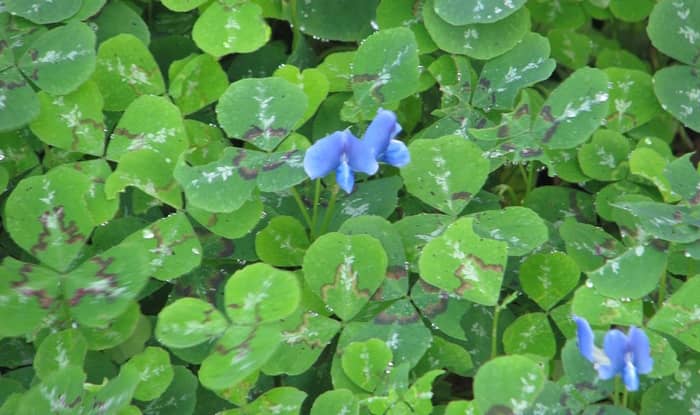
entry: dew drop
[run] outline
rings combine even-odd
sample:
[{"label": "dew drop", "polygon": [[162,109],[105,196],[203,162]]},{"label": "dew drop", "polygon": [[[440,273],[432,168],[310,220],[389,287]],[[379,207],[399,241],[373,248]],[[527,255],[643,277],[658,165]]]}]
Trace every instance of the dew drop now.
[{"label": "dew drop", "polygon": [[593,282],[589,279],[585,282],[586,287],[591,288],[595,287],[594,286]]},{"label": "dew drop", "polygon": [[144,229],[143,232],[143,238],[146,239],[150,239],[154,238],[155,235],[154,234],[150,229]]},{"label": "dew drop", "polygon": [[372,29],[376,31],[380,29],[378,23],[376,21],[372,20],[370,23]]}]

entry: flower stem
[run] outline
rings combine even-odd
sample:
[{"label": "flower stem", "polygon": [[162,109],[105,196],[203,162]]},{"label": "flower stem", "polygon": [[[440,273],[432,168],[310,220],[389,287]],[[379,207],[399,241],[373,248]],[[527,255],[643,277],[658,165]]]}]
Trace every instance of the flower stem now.
[{"label": "flower stem", "polygon": [[321,183],[320,179],[316,179],[315,186],[312,211],[311,224],[311,231],[312,239],[315,239],[314,235],[316,235],[316,230],[317,218],[321,187]]},{"label": "flower stem", "polygon": [[326,231],[330,222],[331,218],[333,215],[335,209],[335,205],[339,191],[338,185],[334,185],[331,193],[331,197],[327,207],[321,227],[318,236],[323,235]]},{"label": "flower stem", "polygon": [[618,375],[614,379],[614,388],[612,397],[614,406],[620,406],[620,396],[621,388],[622,384],[621,379]]},{"label": "flower stem", "polygon": [[625,388],[624,387],[622,398],[622,404],[621,404],[623,408],[627,408],[628,406],[628,390]]},{"label": "flower stem", "polygon": [[294,198],[304,219],[306,223],[309,228],[309,232],[313,232],[313,226],[311,218],[296,188],[292,186],[291,190]]}]

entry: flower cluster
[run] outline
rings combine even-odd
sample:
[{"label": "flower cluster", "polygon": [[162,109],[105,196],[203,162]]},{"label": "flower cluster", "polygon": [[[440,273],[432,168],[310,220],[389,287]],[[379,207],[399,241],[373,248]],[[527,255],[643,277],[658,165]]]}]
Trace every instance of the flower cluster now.
[{"label": "flower cluster", "polygon": [[352,192],[354,184],[354,172],[359,172],[371,175],[376,173],[379,167],[378,163],[383,162],[396,167],[402,167],[410,161],[410,154],[404,143],[393,138],[402,130],[395,115],[392,111],[380,109],[361,139],[354,136],[349,130],[337,131],[317,141],[307,150],[304,160],[304,167],[307,174],[311,179],[322,178],[332,171],[336,172],[336,181],[341,188],[348,193]]},{"label": "flower cluster", "polygon": [[600,379],[606,380],[620,374],[628,391],[636,391],[639,387],[639,374],[646,374],[652,371],[653,361],[650,355],[650,347],[647,335],[640,329],[632,326],[627,335],[616,329],[609,330],[605,335],[602,350],[594,345],[594,334],[588,322],[583,318],[574,315],[573,319],[577,326],[577,337],[578,347],[582,355],[588,360],[593,363]]}]

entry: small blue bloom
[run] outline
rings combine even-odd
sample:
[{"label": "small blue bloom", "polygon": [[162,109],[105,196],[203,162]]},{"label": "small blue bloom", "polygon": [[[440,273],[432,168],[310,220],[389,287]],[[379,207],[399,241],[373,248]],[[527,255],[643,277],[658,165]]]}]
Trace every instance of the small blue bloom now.
[{"label": "small blue bloom", "polygon": [[410,155],[405,145],[400,141],[393,138],[402,130],[393,112],[380,109],[377,115],[370,124],[361,141],[347,130],[335,132],[317,141],[307,150],[304,160],[304,167],[307,174],[311,179],[322,178],[335,169],[337,182],[342,189],[348,193],[352,191],[354,183],[354,172],[359,172],[371,175],[376,173],[379,167],[378,162],[383,162],[398,167],[405,166],[410,160]]},{"label": "small blue bloom", "polygon": [[650,347],[648,338],[642,329],[632,326],[627,335],[616,329],[609,330],[605,336],[602,350],[594,345],[594,334],[589,324],[583,317],[572,316],[577,326],[577,341],[580,352],[588,360],[593,363],[595,368],[598,372],[599,378],[605,380],[613,378],[616,374],[620,374],[628,391],[636,391],[639,387],[639,374],[646,374],[652,371],[653,365],[653,360],[650,355]]}]

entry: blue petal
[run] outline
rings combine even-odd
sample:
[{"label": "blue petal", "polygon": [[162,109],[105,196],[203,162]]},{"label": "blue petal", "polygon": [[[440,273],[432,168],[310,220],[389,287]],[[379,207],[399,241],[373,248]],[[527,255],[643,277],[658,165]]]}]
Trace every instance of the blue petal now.
[{"label": "blue petal", "polygon": [[370,149],[375,158],[380,157],[386,150],[391,140],[401,131],[401,127],[397,122],[397,116],[391,111],[380,109],[375,117],[368,127],[362,139],[363,143]]},{"label": "blue petal", "polygon": [[628,361],[623,370],[622,377],[624,383],[628,391],[637,391],[639,387],[639,378],[637,372],[637,370],[631,361]]},{"label": "blue petal", "polygon": [[650,355],[650,349],[649,340],[644,331],[635,327],[631,327],[628,335],[629,347],[633,357],[633,363],[636,369],[639,374],[648,374],[653,368],[653,360]]},{"label": "blue petal", "polygon": [[346,144],[349,165],[352,170],[364,173],[371,175],[376,173],[379,167],[378,163],[372,149],[368,146],[367,146],[365,142],[361,141],[348,132],[348,138]]},{"label": "blue petal", "polygon": [[347,162],[343,161],[337,166],[336,172],[336,180],[339,186],[347,193],[351,193],[353,189],[354,183],[354,175]]},{"label": "blue petal", "polygon": [[598,372],[598,377],[602,380],[607,380],[612,378],[617,374],[617,370],[612,366],[608,364],[599,364],[595,366],[595,367]]},{"label": "blue petal", "polygon": [[614,329],[607,332],[604,339],[603,349],[605,353],[610,360],[610,365],[615,373],[622,373],[625,366],[625,356],[627,349],[628,340],[626,335],[618,330]]},{"label": "blue petal", "polygon": [[304,159],[304,168],[308,176],[313,179],[325,176],[338,167],[341,161],[341,156],[344,151],[346,138],[344,132],[336,132],[321,139],[314,143],[311,147],[307,149]]},{"label": "blue petal", "polygon": [[573,319],[577,326],[577,342],[579,350],[584,357],[591,362],[595,364],[594,351],[594,334],[588,322],[583,318],[577,316],[573,316]]},{"label": "blue petal", "polygon": [[398,140],[391,140],[389,145],[387,149],[381,157],[379,161],[381,161],[391,165],[395,167],[400,167],[404,166],[410,162],[410,153],[405,144]]}]

